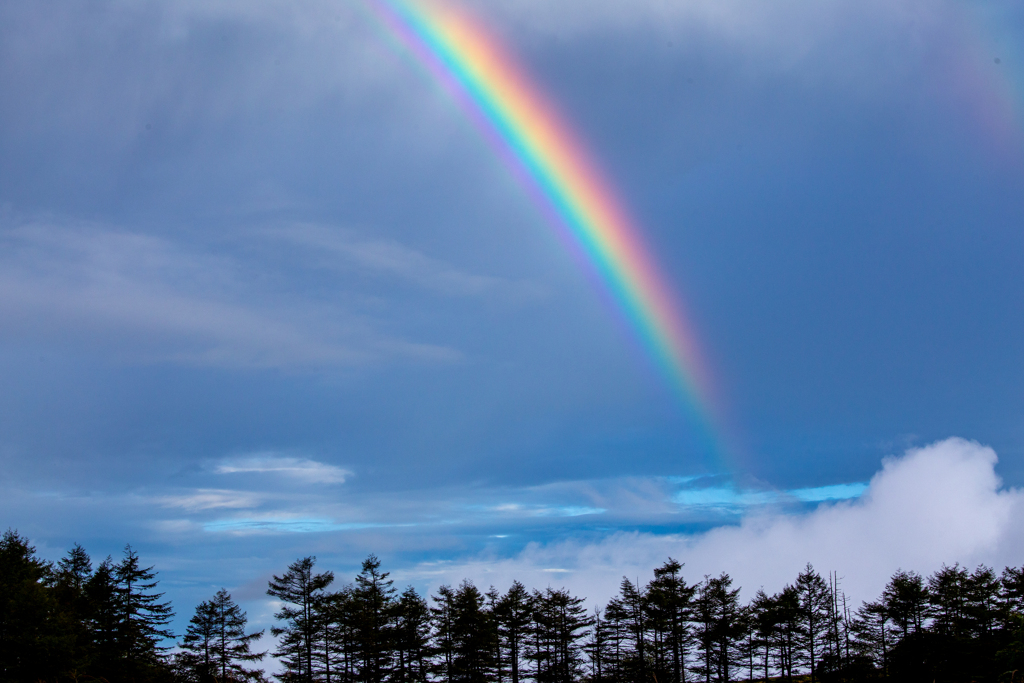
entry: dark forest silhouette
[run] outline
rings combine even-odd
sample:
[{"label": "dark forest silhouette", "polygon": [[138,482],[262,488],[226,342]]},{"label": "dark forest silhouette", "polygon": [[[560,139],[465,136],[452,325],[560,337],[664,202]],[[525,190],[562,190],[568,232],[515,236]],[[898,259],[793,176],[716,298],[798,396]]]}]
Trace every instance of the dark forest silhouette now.
[{"label": "dark forest silhouette", "polygon": [[[984,565],[972,571],[958,565],[945,566],[927,578],[910,571],[897,570],[877,600],[853,607],[843,592],[837,574],[821,575],[810,565],[776,595],[759,590],[745,605],[727,573],[687,583],[678,560],[668,559],[646,584],[623,578],[618,594],[603,607],[590,611],[566,589],[529,590],[517,581],[503,594],[492,587],[484,593],[470,582],[440,587],[427,599],[410,587],[400,592],[372,554],[352,583],[336,588],[333,572],[317,572],[315,557],[300,558],[269,582],[267,593],[278,601],[275,655],[285,670],[275,676],[283,683],[720,683],[744,681],[831,683],[862,681],[1018,683],[1024,663],[1024,568],[1007,568],[999,575]],[[247,630],[247,616],[223,589],[196,607],[185,633],[176,636],[166,628],[174,614],[157,589],[156,573],[127,545],[119,562],[107,558],[94,567],[86,551],[77,545],[56,564],[40,560],[27,539],[10,530],[0,540],[0,683],[51,681],[265,681],[259,662],[269,654],[255,647],[264,632]]]}]

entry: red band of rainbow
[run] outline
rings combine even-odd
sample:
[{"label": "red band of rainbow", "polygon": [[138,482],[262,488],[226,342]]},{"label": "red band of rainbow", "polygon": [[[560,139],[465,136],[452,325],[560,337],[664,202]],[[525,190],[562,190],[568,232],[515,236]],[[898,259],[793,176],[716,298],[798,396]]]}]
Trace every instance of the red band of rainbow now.
[{"label": "red band of rainbow", "polygon": [[380,0],[376,9],[388,26],[431,72],[448,87],[503,155],[510,158],[534,195],[540,198],[559,229],[568,234],[572,244],[582,252],[662,370],[669,376],[675,390],[708,430],[709,379],[691,326],[687,322],[682,304],[667,285],[644,245],[638,230],[581,146],[529,80],[487,32],[463,13],[439,3],[408,0]]}]

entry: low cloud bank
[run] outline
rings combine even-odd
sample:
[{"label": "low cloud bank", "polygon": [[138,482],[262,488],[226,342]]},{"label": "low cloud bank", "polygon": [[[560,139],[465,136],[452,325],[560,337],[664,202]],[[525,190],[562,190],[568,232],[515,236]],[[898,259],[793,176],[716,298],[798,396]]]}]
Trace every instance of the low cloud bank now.
[{"label": "low cloud bank", "polygon": [[929,574],[944,563],[1015,565],[1024,563],[1024,490],[1004,488],[995,471],[997,456],[993,449],[956,437],[886,459],[863,495],[856,500],[822,504],[807,513],[760,511],[744,518],[738,526],[719,527],[697,536],[618,533],[598,542],[569,541],[545,545],[532,544],[512,559],[485,557],[458,563],[423,564],[395,578],[418,580],[434,586],[468,577],[479,585],[505,588],[515,577],[530,587],[565,586],[595,602],[603,602],[615,592],[622,577],[649,579],[653,568],[671,556],[685,563],[684,571],[691,582],[705,575],[728,571],[747,599],[759,586],[774,592],[793,579],[808,561],[821,572],[838,571],[844,590],[856,600],[873,599],[898,567]]}]

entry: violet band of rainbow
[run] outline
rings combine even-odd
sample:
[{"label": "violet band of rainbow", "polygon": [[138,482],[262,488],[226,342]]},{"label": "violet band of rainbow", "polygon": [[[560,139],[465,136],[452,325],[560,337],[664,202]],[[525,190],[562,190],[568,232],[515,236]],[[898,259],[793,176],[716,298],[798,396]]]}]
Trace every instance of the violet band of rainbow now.
[{"label": "violet band of rainbow", "polygon": [[681,301],[672,293],[644,244],[639,231],[574,135],[493,37],[465,14],[439,3],[404,0],[378,0],[375,10],[393,33],[449,89],[501,153],[517,167],[518,174],[546,204],[547,212],[583,255],[682,400],[700,417],[706,428],[711,429],[709,378],[692,327],[688,322]]}]

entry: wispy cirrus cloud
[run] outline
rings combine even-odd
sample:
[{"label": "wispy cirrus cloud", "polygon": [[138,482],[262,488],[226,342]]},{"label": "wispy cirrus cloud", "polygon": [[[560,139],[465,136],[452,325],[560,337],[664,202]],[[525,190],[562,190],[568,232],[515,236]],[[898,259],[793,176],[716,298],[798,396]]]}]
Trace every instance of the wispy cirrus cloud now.
[{"label": "wispy cirrus cloud", "polygon": [[182,494],[163,496],[157,499],[165,507],[182,509],[192,512],[220,509],[249,509],[259,506],[266,497],[255,492],[239,491],[224,489],[199,489]]},{"label": "wispy cirrus cloud", "polygon": [[605,513],[606,509],[576,505],[526,505],[518,503],[505,503],[496,505],[472,505],[467,508],[470,510],[494,514],[498,516],[519,517],[575,517]]},{"label": "wispy cirrus cloud", "polygon": [[862,495],[868,488],[868,482],[855,482],[816,487],[799,488],[787,490],[754,490],[738,488],[733,485],[688,486],[674,494],[673,501],[683,507],[697,507],[718,508],[740,512],[753,507],[776,506],[794,502],[809,503],[855,499]]},{"label": "wispy cirrus cloud", "polygon": [[301,534],[349,531],[377,528],[384,525],[361,523],[340,523],[324,518],[293,516],[265,516],[261,517],[246,517],[217,520],[203,524],[204,531],[241,534],[267,533],[271,534],[290,533],[297,533]]},{"label": "wispy cirrus cloud", "polygon": [[408,339],[384,330],[372,314],[360,310],[358,287],[345,303],[295,296],[285,287],[270,289],[251,274],[274,264],[246,261],[239,255],[221,255],[188,247],[161,237],[93,225],[38,221],[0,230],[0,336],[60,341],[76,337],[90,345],[117,350],[119,357],[138,362],[157,361],[206,366],[268,368],[314,368],[356,366],[393,357],[448,363],[462,355],[452,347]]},{"label": "wispy cirrus cloud", "polygon": [[[867,484],[844,484],[793,490],[744,490],[725,486],[712,477],[638,477],[569,481],[530,487],[479,487],[460,490],[409,490],[394,492],[348,490],[343,501],[308,485],[318,483],[342,483],[352,475],[348,470],[308,459],[270,453],[229,458],[214,465],[213,472],[223,475],[243,474],[260,476],[259,484],[267,488],[258,511],[253,509],[212,517],[196,507],[205,532],[315,533],[376,531],[383,535],[404,535],[406,527],[415,527],[418,534],[438,536],[454,533],[480,538],[509,538],[531,528],[531,533],[556,533],[597,524],[606,529],[646,527],[679,528],[734,522],[759,511],[800,512],[817,503],[857,499],[867,488]],[[229,509],[218,496],[201,489],[182,501],[210,502],[204,510]],[[292,517],[307,522],[291,524]]]},{"label": "wispy cirrus cloud", "polygon": [[257,453],[244,456],[230,458],[221,462],[213,470],[219,474],[256,474],[277,476],[308,484],[341,484],[354,474],[349,470],[310,459],[286,456],[273,453]]},{"label": "wispy cirrus cloud", "polygon": [[504,278],[472,273],[408,247],[393,239],[370,239],[362,237],[352,230],[313,224],[293,224],[283,227],[268,228],[261,232],[264,236],[299,247],[318,255],[321,263],[330,268],[356,269],[376,275],[395,278],[439,293],[456,296],[474,296],[497,295],[518,299],[535,298],[543,291],[536,283],[512,281]]}]

